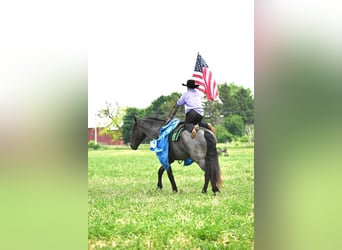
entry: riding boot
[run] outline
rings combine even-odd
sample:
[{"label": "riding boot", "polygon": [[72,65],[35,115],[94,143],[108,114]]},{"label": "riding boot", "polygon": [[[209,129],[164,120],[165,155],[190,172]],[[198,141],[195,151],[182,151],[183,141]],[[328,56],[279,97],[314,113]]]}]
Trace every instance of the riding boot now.
[{"label": "riding boot", "polygon": [[199,128],[199,126],[200,125],[196,124],[191,133],[191,138],[194,138],[196,135]]},{"label": "riding boot", "polygon": [[216,134],[216,128],[214,127],[210,124],[208,124],[209,129],[215,134]]}]

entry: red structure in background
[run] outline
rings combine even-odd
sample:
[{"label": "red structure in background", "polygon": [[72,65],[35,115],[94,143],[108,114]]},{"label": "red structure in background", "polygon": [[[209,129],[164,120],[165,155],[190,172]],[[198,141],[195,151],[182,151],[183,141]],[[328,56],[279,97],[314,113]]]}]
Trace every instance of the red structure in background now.
[{"label": "red structure in background", "polygon": [[[105,145],[124,145],[124,141],[122,140],[115,140],[115,141],[108,135],[101,135],[100,133],[103,128],[96,128],[97,133],[97,137],[96,139],[97,143]],[[88,142],[91,141],[95,141],[95,128],[88,128]]]}]

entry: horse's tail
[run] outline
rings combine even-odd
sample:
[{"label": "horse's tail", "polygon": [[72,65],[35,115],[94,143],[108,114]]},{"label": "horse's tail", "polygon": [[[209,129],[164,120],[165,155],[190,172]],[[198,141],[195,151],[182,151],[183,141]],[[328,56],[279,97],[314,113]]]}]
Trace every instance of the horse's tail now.
[{"label": "horse's tail", "polygon": [[[218,155],[216,145],[216,140],[214,136],[211,132],[205,130],[205,131],[204,135],[207,142],[207,151],[206,155],[205,160],[206,167],[209,167],[210,175],[211,175],[210,179],[212,183],[212,186],[215,187],[215,186],[220,187],[222,183],[220,167],[219,168]],[[214,191],[219,191],[217,190],[216,190]]]}]

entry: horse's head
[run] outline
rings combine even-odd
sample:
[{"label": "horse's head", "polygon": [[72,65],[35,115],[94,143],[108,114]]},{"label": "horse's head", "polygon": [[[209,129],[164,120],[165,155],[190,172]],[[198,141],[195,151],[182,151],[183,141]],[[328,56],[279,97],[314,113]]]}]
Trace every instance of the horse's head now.
[{"label": "horse's head", "polygon": [[143,129],[143,125],[142,127],[139,123],[140,121],[134,117],[134,120],[135,122],[132,128],[131,138],[131,142],[130,143],[131,149],[136,150],[138,149],[138,147],[141,143],[146,137],[146,134]]}]

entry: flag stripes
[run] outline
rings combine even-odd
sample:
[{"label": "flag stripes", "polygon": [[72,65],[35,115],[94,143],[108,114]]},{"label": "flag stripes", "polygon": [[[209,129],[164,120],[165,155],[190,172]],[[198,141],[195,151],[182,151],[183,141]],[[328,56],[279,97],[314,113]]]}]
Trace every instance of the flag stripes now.
[{"label": "flag stripes", "polygon": [[215,80],[213,77],[212,71],[211,71],[206,63],[199,53],[198,53],[195,65],[195,68],[192,77],[195,82],[195,83],[200,85],[197,89],[202,92],[207,96],[208,100],[219,100],[219,95],[217,85]]}]

